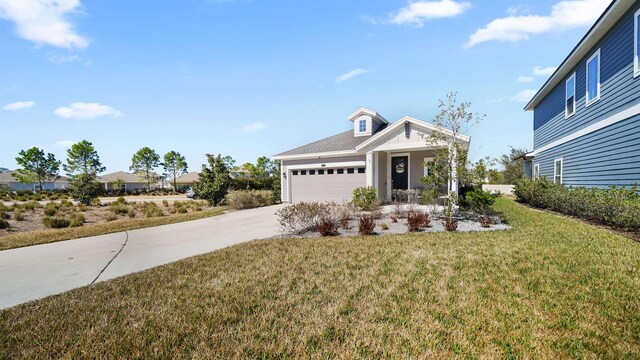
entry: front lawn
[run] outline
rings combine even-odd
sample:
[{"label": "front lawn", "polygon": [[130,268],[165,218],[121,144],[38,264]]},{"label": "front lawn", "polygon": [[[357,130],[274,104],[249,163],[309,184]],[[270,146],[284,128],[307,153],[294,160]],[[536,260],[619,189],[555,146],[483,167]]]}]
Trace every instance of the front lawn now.
[{"label": "front lawn", "polygon": [[37,301],[0,312],[0,358],[79,358],[116,357],[120,358],[169,357],[223,358],[234,357],[263,358],[305,357],[324,358],[520,357],[531,358],[581,357],[640,358],[640,244],[626,238],[580,222],[524,207],[508,199],[500,199],[495,206],[513,226],[512,230],[477,233],[425,233],[397,236],[267,240],[247,243]]}]

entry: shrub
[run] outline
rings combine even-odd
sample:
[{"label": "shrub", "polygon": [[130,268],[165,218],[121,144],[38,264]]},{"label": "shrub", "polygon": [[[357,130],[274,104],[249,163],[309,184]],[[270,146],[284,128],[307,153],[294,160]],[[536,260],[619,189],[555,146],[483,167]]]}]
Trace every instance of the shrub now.
[{"label": "shrub", "polygon": [[42,220],[43,224],[48,228],[65,228],[69,226],[70,222],[66,218],[60,217],[55,217],[45,216]]},{"label": "shrub", "polygon": [[[125,201],[124,197],[118,197],[115,202],[117,203],[126,204],[127,204],[126,199]],[[165,199],[164,201],[166,201]]]},{"label": "shrub", "polygon": [[179,214],[183,214],[188,212],[186,208],[184,207],[179,207],[178,206],[177,211]]},{"label": "shrub", "polygon": [[375,187],[360,187],[353,190],[353,204],[357,210],[369,211],[377,209],[379,205],[377,198],[377,193]]},{"label": "shrub", "polygon": [[227,204],[232,208],[237,209],[243,209],[260,207],[265,206],[272,205],[273,203],[271,195],[271,191],[267,190],[239,190],[237,191],[231,191],[227,194],[226,199]]},{"label": "shrub", "polygon": [[56,204],[50,203],[44,207],[44,214],[49,217],[57,215],[58,207],[54,205]]},{"label": "shrub", "polygon": [[326,203],[310,202],[308,203],[302,202],[279,209],[276,213],[277,218],[280,225],[283,230],[297,233],[301,233],[316,228],[321,219],[331,216],[332,205]]},{"label": "shrub", "polygon": [[384,230],[388,230],[389,228],[389,226],[385,223],[381,223],[383,224],[380,224],[381,229]]},{"label": "shrub", "polygon": [[426,213],[413,211],[408,214],[407,220],[407,224],[410,232],[418,232],[421,228],[428,227],[430,223],[429,215]]},{"label": "shrub", "polygon": [[398,217],[396,215],[392,214],[393,215],[390,215],[391,222],[393,223],[397,223],[398,221]]},{"label": "shrub", "polygon": [[69,223],[69,227],[76,227],[83,226],[84,222],[85,222],[85,218],[84,214],[80,213],[73,213],[70,217]]},{"label": "shrub", "polygon": [[465,198],[466,202],[469,206],[471,210],[480,215],[487,214],[491,205],[495,202],[495,198],[488,192],[481,189],[476,189],[466,193]]},{"label": "shrub", "polygon": [[36,207],[35,204],[36,203],[29,202],[31,203],[27,203],[20,205],[21,208],[25,210],[29,210],[34,211]]},{"label": "shrub", "polygon": [[116,215],[126,215],[128,212],[129,208],[127,205],[120,202],[113,202],[110,207],[110,211],[114,213]]},{"label": "shrub", "polygon": [[5,210],[0,210],[0,219],[10,219],[11,217],[11,215]]},{"label": "shrub", "polygon": [[108,213],[104,215],[104,220],[108,222],[113,221],[118,219],[118,216],[112,213]]},{"label": "shrub", "polygon": [[340,222],[342,228],[346,230],[350,228],[350,222],[352,219],[354,213],[354,209],[351,203],[348,203],[338,208],[337,212]]},{"label": "shrub", "polygon": [[481,216],[479,220],[480,223],[482,227],[487,228],[489,228],[490,227],[492,223],[492,219],[488,216]]},{"label": "shrub", "polygon": [[339,235],[337,223],[331,218],[329,217],[325,217],[321,219],[317,225],[317,230],[323,237],[328,236],[335,236]]},{"label": "shrub", "polygon": [[23,210],[19,209],[16,209],[14,212],[13,216],[16,221],[24,221],[25,219],[25,217],[23,213]]},{"label": "shrub", "polygon": [[443,221],[443,225],[447,231],[453,231],[457,230],[458,224],[458,220],[453,218],[449,218],[444,220]]},{"label": "shrub", "polygon": [[91,201],[91,205],[94,206],[98,207],[102,205],[102,204],[99,198],[95,198]]},{"label": "shrub", "polygon": [[169,207],[169,204],[167,200],[162,200],[162,203],[164,207]]},{"label": "shrub", "polygon": [[148,218],[153,217],[160,217],[164,215],[161,209],[154,203],[149,202],[151,203],[146,203],[145,202],[146,206],[143,211],[144,215]]},{"label": "shrub", "polygon": [[362,235],[373,235],[374,233],[375,226],[375,222],[373,217],[368,215],[365,215],[360,218],[359,223],[359,234]]},{"label": "shrub", "polygon": [[587,188],[582,187],[576,188],[566,187],[560,184],[555,184],[543,178],[539,180],[522,179],[515,184],[514,191],[518,201],[537,207],[548,209],[587,220],[631,231],[640,231],[640,195],[636,186],[627,189],[613,186],[607,189]]},{"label": "shrub", "polygon": [[136,212],[133,208],[129,208],[127,214],[129,218],[134,218],[136,216]]},{"label": "shrub", "polygon": [[0,219],[0,229],[6,229],[10,228],[10,225],[8,221],[4,219]]}]

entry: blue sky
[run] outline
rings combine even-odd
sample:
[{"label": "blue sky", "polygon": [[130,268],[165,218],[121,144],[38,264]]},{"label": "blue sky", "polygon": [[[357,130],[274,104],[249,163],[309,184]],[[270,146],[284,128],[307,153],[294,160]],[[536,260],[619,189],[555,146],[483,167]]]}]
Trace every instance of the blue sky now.
[{"label": "blue sky", "polygon": [[580,39],[610,1],[606,0],[537,1],[479,0],[387,1],[135,0],[91,1],[67,0],[0,0],[0,166],[14,168],[17,151],[36,145],[64,160],[69,143],[85,139],[94,143],[108,172],[128,169],[133,152],[146,145],[163,154],[174,149],[187,157],[190,170],[199,170],[206,153],[232,155],[240,164],[263,155],[269,156],[351,128],[346,116],[361,106],[375,110],[392,122],[407,114],[429,122],[436,113],[438,101],[450,91],[459,91],[459,98],[472,102],[472,110],[486,114],[486,119],[471,131],[471,160],[504,154],[510,146],[532,148],[532,113],[522,111],[523,106]]}]

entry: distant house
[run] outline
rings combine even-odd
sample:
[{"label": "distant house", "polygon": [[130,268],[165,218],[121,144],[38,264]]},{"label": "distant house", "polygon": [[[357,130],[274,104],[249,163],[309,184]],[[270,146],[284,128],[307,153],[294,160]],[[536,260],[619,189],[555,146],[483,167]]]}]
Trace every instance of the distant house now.
[{"label": "distant house", "polygon": [[[358,187],[370,186],[375,188],[379,199],[391,199],[395,192],[410,190],[421,190],[424,186],[420,179],[429,171],[425,164],[434,159],[434,149],[428,145],[424,137],[433,132],[439,132],[449,135],[450,131],[409,116],[404,116],[394,123],[390,123],[375,111],[360,108],[347,117],[351,124],[348,131],[278,154],[272,158],[281,161],[282,176],[281,201],[291,203],[315,201],[326,202],[334,201],[340,203],[352,200],[353,190]],[[471,138],[464,135],[458,135],[457,141],[467,150]],[[450,191],[457,191],[457,181],[454,179]]]},{"label": "distant house", "polygon": [[533,111],[533,132],[534,150],[525,156],[525,173],[532,178],[545,177],[555,182],[571,186],[606,187],[611,185],[626,186],[640,183],[640,1],[615,0],[611,4],[528,104],[524,110]]},{"label": "distant house", "polygon": [[[183,175],[176,178],[176,187],[177,187],[176,191],[185,191],[189,188],[192,187],[194,182],[198,180],[199,176],[199,173],[194,171]],[[173,179],[169,178],[167,180],[172,187],[173,185]]]},{"label": "distant house", "polygon": [[[20,183],[16,177],[13,175],[18,173],[13,171],[10,172],[0,173],[0,185],[4,185],[8,187],[11,191],[22,190],[26,190],[37,191],[39,186],[38,182],[34,183]],[[66,189],[69,184],[69,177],[61,176],[54,181],[48,181],[43,183],[43,190]]]},{"label": "distant house", "polygon": [[[147,182],[143,176],[122,171],[117,171],[117,172],[106,174],[98,177],[98,181],[104,185],[105,190],[116,190],[114,185],[119,179],[123,181],[122,185],[120,190],[124,191],[131,190],[144,190],[147,186]],[[154,187],[156,180],[151,181],[151,186]]]}]

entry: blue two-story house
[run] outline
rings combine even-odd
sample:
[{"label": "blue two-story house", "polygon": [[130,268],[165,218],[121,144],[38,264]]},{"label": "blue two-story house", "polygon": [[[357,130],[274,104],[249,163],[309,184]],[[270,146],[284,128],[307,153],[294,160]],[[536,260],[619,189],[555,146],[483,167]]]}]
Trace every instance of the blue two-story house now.
[{"label": "blue two-story house", "polygon": [[534,112],[534,150],[525,156],[525,172],[532,178],[545,177],[556,182],[575,187],[582,186],[588,187],[629,186],[640,183],[640,62],[640,1],[628,0],[614,0],[588,32],[526,106],[525,110]]}]

